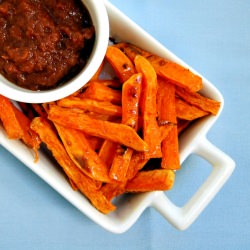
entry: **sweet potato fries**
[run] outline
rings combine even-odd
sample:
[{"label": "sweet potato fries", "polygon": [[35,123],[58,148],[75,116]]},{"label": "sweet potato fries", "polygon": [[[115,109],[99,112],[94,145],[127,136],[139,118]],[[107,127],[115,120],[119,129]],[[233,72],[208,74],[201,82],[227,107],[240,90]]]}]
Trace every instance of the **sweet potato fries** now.
[{"label": "sweet potato fries", "polygon": [[[35,160],[38,160],[38,150],[41,143],[45,144],[66,174],[73,189],[81,191],[99,211],[105,214],[115,210],[115,206],[112,201],[116,197],[125,193],[145,192],[159,190],[170,190],[173,186],[176,172],[180,167],[178,135],[193,121],[209,115],[216,115],[220,108],[220,103],[203,96],[198,92],[202,87],[202,78],[182,66],[143,50],[131,44],[125,43],[119,43],[108,47],[105,59],[99,69],[86,86],[70,96],[52,103],[36,104],[29,104],[19,103],[20,111],[13,102],[0,95],[0,121],[10,139],[20,139],[36,152]],[[101,71],[106,63],[110,65],[116,75],[115,79],[101,79]]]}]

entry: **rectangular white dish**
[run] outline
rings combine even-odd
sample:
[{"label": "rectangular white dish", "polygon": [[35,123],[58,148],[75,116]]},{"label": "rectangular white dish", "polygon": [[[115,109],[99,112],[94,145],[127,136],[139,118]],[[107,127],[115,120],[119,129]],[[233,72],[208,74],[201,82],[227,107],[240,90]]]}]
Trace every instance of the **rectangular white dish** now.
[{"label": "rectangular white dish", "polygon": [[[221,188],[228,179],[233,171],[235,166],[234,161],[206,139],[206,134],[218,118],[223,108],[224,101],[220,92],[207,80],[202,75],[204,87],[201,92],[206,96],[221,102],[221,109],[217,116],[209,116],[200,120],[187,129],[180,139],[180,150],[181,164],[190,154],[197,154],[209,162],[212,167],[211,173],[202,185],[185,205],[181,207],[176,206],[167,196],[166,192],[155,192],[140,194],[123,196],[117,202],[117,210],[107,215],[105,215],[96,210],[81,193],[73,191],[65,178],[63,173],[57,168],[53,166],[53,162],[41,150],[40,155],[40,160],[35,164],[33,151],[28,149],[24,144],[19,141],[9,140],[0,126],[0,144],[27,166],[63,196],[84,214],[101,226],[109,231],[116,233],[122,233],[129,229],[137,220],[146,208],[153,207],[161,213],[172,225],[181,230],[183,230],[190,226]],[[195,74],[197,72],[168,50],[133,22],[110,3],[107,0],[105,3],[109,17],[110,25],[110,36],[119,41],[129,42],[161,56],[171,60],[191,69]]]}]

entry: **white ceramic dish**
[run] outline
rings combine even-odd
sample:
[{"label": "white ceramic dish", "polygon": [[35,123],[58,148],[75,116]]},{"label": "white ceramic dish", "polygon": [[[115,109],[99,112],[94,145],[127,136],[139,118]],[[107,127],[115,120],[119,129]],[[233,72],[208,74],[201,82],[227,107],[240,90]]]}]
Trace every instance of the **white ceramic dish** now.
[{"label": "white ceramic dish", "polygon": [[[129,229],[137,220],[146,208],[151,206],[160,212],[172,225],[178,229],[183,230],[189,227],[218,192],[230,176],[235,166],[234,161],[206,139],[206,135],[220,114],[216,117],[210,116],[197,122],[184,133],[180,140],[180,154],[182,163],[190,154],[197,154],[209,162],[212,167],[211,173],[205,181],[188,202],[182,207],[176,206],[167,196],[167,192],[155,192],[125,196],[117,201],[117,210],[109,215],[105,215],[99,212],[88,202],[83,195],[72,190],[68,183],[60,171],[52,166],[50,160],[41,151],[39,163],[33,163],[34,158],[33,152],[27,149],[21,142],[8,140],[3,130],[0,130],[0,143],[26,165],[56,190],[84,214],[101,226],[109,231],[116,233],[122,233]],[[109,17],[111,35],[117,39],[134,43],[144,48],[188,67],[184,62],[170,52],[113,6],[109,2],[105,2]],[[203,94],[221,102],[223,107],[224,101],[220,92],[209,82],[204,77],[204,83]]]},{"label": "white ceramic dish", "polygon": [[105,55],[106,48],[109,40],[109,28],[108,17],[107,12],[105,6],[102,1],[96,0],[82,0],[83,4],[85,5],[88,10],[95,28],[96,33],[96,37],[94,46],[91,54],[86,65],[84,67],[76,76],[64,84],[54,89],[41,91],[34,91],[22,88],[10,82],[0,74],[0,94],[4,95],[10,99],[22,102],[31,103],[41,103],[54,101],[62,98],[71,94],[79,89],[87,83],[97,70],[103,59]]}]

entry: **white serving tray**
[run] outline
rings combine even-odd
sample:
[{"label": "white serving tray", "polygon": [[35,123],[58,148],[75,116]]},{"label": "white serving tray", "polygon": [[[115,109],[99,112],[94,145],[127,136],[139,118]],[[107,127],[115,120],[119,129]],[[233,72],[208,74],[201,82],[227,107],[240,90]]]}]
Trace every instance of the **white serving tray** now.
[{"label": "white serving tray", "polygon": [[[38,163],[34,163],[34,156],[33,151],[28,149],[21,141],[9,140],[0,126],[0,144],[56,190],[84,214],[104,228],[114,233],[122,233],[129,229],[137,220],[146,208],[152,207],[159,211],[165,219],[169,221],[173,226],[180,230],[184,230],[190,226],[218,192],[233,172],[235,165],[234,161],[206,139],[206,134],[218,118],[223,107],[224,101],[220,92],[207,80],[202,75],[204,87],[201,92],[206,96],[221,102],[221,109],[217,116],[211,116],[201,119],[190,127],[180,138],[180,152],[181,164],[190,154],[196,154],[208,161],[212,167],[212,171],[206,180],[187,202],[184,206],[180,207],[174,204],[167,196],[167,192],[153,192],[141,194],[130,195],[126,195],[117,200],[117,210],[107,215],[105,215],[96,210],[81,193],[73,191],[61,171],[57,168],[53,166],[53,161],[42,152],[40,152],[40,159]],[[138,26],[110,3],[106,0],[105,2],[110,22],[110,35],[118,40],[132,43],[161,56],[169,59],[189,68],[196,73],[198,73],[186,64],[163,46]]]}]

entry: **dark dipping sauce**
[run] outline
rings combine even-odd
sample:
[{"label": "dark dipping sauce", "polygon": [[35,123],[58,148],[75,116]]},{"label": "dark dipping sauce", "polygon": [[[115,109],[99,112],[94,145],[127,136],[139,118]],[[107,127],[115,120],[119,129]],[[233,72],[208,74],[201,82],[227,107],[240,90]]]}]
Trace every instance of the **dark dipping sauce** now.
[{"label": "dark dipping sauce", "polygon": [[86,8],[81,1],[67,0],[0,0],[0,73],[10,81],[21,87],[32,90],[44,90],[53,88],[67,81],[76,75],[84,66],[89,57],[92,50],[95,38],[95,31],[89,14]]}]

